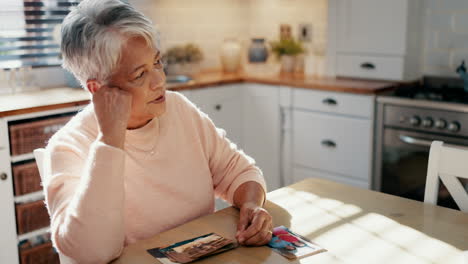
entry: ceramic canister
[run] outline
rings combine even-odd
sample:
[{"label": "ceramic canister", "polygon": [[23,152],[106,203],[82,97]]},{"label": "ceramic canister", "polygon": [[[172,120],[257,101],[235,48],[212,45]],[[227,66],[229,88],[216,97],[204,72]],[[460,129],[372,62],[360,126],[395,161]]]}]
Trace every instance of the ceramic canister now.
[{"label": "ceramic canister", "polygon": [[224,72],[235,72],[239,69],[241,57],[241,47],[238,41],[234,39],[226,39],[223,44],[221,48],[221,62]]},{"label": "ceramic canister", "polygon": [[253,38],[251,44],[249,48],[249,62],[266,62],[266,61],[268,57],[268,50],[265,44],[265,40],[262,38]]}]

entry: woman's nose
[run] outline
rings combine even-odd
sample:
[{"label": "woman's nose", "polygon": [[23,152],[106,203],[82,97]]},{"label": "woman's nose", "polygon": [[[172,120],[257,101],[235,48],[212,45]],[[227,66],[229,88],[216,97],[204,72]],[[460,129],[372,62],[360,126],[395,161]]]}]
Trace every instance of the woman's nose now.
[{"label": "woman's nose", "polygon": [[152,71],[151,81],[150,85],[150,89],[155,90],[160,89],[165,83],[166,78],[165,75],[164,71],[159,69],[157,70]]}]

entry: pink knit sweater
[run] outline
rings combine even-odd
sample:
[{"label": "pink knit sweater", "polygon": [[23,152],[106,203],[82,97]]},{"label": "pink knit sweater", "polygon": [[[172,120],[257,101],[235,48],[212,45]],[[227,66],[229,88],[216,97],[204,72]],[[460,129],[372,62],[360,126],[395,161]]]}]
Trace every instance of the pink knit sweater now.
[{"label": "pink knit sweater", "polygon": [[50,158],[47,163],[43,183],[48,207],[51,218],[51,231],[54,245],[61,254],[71,258],[71,262],[84,263],[99,263],[106,262],[118,256],[125,245],[147,238],[214,211],[214,197],[218,196],[232,203],[234,192],[243,182],[256,181],[266,190],[265,183],[261,172],[254,164],[254,160],[247,156],[225,137],[225,131],[216,128],[210,118],[179,93],[166,92],[167,109],[165,114],[139,129],[126,131],[125,151],[96,141],[98,134],[97,122],[91,104],[78,114],[50,140],[47,149]]}]

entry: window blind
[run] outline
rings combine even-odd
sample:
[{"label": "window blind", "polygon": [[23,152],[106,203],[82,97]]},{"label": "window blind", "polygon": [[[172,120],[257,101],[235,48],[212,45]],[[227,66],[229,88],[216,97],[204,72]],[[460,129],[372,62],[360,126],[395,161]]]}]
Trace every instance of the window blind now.
[{"label": "window blind", "polygon": [[61,64],[60,56],[60,47],[58,42],[53,39],[54,32],[62,22],[73,6],[78,5],[81,0],[0,0],[1,5],[0,16],[0,68],[8,69],[29,66],[35,67],[42,66],[56,66]]}]

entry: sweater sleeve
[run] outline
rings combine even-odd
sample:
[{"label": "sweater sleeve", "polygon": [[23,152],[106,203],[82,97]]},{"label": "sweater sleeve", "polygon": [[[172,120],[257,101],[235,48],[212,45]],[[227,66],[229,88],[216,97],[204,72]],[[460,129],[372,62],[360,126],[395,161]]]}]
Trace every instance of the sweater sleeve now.
[{"label": "sweater sleeve", "polygon": [[259,183],[265,193],[267,192],[266,185],[262,172],[255,164],[255,160],[240,150],[238,150],[236,144],[232,143],[226,136],[226,133],[223,129],[215,128],[212,122],[208,122],[211,132],[211,141],[209,150],[210,152],[209,163],[210,169],[212,173],[215,190],[216,195],[232,204],[233,204],[233,200],[234,194],[238,187],[244,183],[251,181]]},{"label": "sweater sleeve", "polygon": [[92,143],[84,157],[72,147],[64,143],[49,144],[47,150],[49,158],[43,181],[43,186],[45,191],[46,201],[51,219],[51,234],[54,245],[60,253],[79,263],[106,263],[119,256],[123,248],[125,235],[123,210],[124,202],[124,187],[123,172],[126,153],[122,150],[97,141]]},{"label": "sweater sleeve", "polygon": [[200,131],[202,131],[200,139],[204,147],[206,156],[208,161],[213,180],[215,195],[233,204],[233,197],[236,190],[240,185],[246,182],[253,181],[259,183],[266,194],[266,186],[264,178],[260,169],[255,164],[255,160],[247,155],[242,151],[238,149],[236,145],[227,138],[224,130],[216,127],[212,120],[204,113],[198,109],[193,104],[188,101],[193,107],[196,116],[195,119]]}]

